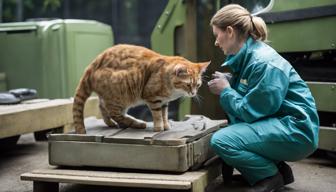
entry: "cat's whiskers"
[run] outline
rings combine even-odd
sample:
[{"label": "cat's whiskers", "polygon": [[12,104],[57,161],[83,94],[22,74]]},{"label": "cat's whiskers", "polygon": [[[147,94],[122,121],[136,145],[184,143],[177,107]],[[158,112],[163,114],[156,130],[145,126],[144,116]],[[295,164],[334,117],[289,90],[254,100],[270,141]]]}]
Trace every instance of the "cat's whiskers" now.
[{"label": "cat's whiskers", "polygon": [[202,75],[202,80],[209,79],[211,78],[207,75]]},{"label": "cat's whiskers", "polygon": [[204,101],[204,99],[201,95],[197,94],[197,95],[193,97],[193,100],[199,105],[197,106],[201,106],[203,101]]},{"label": "cat's whiskers", "polygon": [[212,79],[208,76],[204,75],[202,77],[202,83],[204,84],[208,84],[206,83]]}]

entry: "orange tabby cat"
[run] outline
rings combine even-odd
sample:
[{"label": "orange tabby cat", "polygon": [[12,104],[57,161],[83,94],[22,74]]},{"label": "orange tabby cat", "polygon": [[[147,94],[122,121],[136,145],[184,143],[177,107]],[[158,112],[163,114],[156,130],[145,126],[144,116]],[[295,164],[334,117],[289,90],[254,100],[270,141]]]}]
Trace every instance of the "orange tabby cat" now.
[{"label": "orange tabby cat", "polygon": [[106,50],[95,59],[87,68],[77,88],[74,100],[73,109],[73,117],[76,133],[83,134],[87,133],[84,127],[83,115],[84,105],[87,99],[93,91],[99,96],[100,104],[99,106],[105,123],[111,127],[118,127],[122,126],[142,129],[146,128],[146,123],[126,114],[128,108],[141,104],[147,104],[151,111],[154,124],[154,131],[159,131],[168,130],[170,127],[168,120],[168,102],[183,96],[187,96],[191,97],[196,95],[198,88],[202,85],[201,76],[210,62],[202,63],[193,63],[181,57],[173,56],[164,56],[143,47],[131,45],[116,45]]}]

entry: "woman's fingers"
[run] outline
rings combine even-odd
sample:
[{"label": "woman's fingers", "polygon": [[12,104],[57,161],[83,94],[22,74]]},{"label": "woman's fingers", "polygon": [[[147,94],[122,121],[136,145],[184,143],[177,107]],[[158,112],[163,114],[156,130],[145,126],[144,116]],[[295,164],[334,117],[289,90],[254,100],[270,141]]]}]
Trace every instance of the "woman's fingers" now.
[{"label": "woman's fingers", "polygon": [[216,71],[211,75],[215,78],[224,78],[225,77],[224,73],[223,73]]}]

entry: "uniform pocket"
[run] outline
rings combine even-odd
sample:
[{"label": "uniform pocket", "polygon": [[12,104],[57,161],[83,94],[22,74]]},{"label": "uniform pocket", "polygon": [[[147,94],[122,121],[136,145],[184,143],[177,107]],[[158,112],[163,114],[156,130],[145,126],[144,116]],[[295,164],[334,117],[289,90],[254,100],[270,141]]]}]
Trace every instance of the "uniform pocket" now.
[{"label": "uniform pocket", "polygon": [[237,89],[241,94],[245,95],[248,89],[248,86],[244,84],[240,83],[237,88]]}]

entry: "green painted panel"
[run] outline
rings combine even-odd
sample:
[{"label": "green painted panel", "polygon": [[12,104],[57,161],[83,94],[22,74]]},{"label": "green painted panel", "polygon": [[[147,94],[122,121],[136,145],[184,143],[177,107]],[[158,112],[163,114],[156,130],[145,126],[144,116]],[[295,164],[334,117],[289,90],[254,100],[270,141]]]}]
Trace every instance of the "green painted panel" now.
[{"label": "green painted panel", "polygon": [[[151,48],[157,52],[166,55],[176,55],[175,49],[178,45],[175,45],[176,31],[177,28],[185,24],[186,20],[187,8],[186,3],[182,0],[170,0],[158,21],[151,35]],[[191,106],[191,99],[184,99],[180,100],[178,116],[179,119],[183,119],[186,114],[190,114]]]},{"label": "green painted panel", "polygon": [[179,26],[183,25],[185,23],[186,19],[186,6],[183,0],[170,0],[158,21],[151,35],[151,48],[156,51],[162,54],[169,55],[174,55],[175,53],[175,47],[174,43],[175,37],[175,29]]},{"label": "green painted panel", "polygon": [[293,10],[319,6],[323,6],[332,4],[336,4],[336,0],[275,0],[274,3],[272,10],[272,12],[283,11]]},{"label": "green painted panel", "polygon": [[315,19],[298,21],[294,22],[288,22],[273,24],[268,24],[269,34],[269,44],[279,52],[289,52],[306,51],[325,50],[336,49],[336,17],[329,17],[327,18]]},{"label": "green painted panel", "polygon": [[319,141],[318,148],[321,149],[325,150],[332,151],[336,152],[336,139],[335,141],[336,135],[336,128],[334,127],[320,127],[319,137]]},{"label": "green painted panel", "polygon": [[316,103],[317,107],[317,109],[320,111],[331,112],[336,112],[336,83],[334,82],[307,82],[307,84],[309,87],[312,93]]}]

